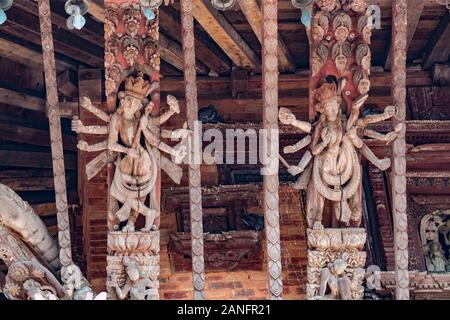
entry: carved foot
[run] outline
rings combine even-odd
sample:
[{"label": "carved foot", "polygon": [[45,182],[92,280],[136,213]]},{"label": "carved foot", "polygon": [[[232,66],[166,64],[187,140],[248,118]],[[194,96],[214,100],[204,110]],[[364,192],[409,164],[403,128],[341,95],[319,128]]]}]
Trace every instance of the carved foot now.
[{"label": "carved foot", "polygon": [[317,221],[312,225],[312,229],[315,230],[317,230],[324,229],[324,228],[323,224],[319,221]]},{"label": "carved foot", "polygon": [[131,223],[127,223],[127,225],[122,228],[122,231],[125,232],[134,232],[135,230],[135,225]]}]

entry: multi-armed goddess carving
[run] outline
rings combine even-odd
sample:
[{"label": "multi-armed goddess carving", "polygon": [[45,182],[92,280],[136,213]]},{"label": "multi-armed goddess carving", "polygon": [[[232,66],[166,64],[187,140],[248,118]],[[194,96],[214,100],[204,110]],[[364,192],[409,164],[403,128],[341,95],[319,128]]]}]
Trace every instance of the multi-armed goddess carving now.
[{"label": "multi-armed goddess carving", "polygon": [[[119,106],[113,114],[109,115],[92,105],[91,101],[85,97],[82,101],[82,106],[109,124],[104,126],[84,126],[79,119],[74,119],[72,123],[72,129],[79,133],[102,134],[108,134],[108,140],[89,146],[85,141],[79,141],[78,148],[89,152],[94,151],[107,150],[102,158],[107,158],[107,153],[110,153],[109,157],[117,155],[116,167],[113,181],[111,186],[110,195],[122,205],[109,213],[108,221],[110,230],[118,228],[120,222],[128,221],[121,231],[135,231],[135,222],[139,214],[145,215],[145,226],[142,231],[151,231],[155,220],[159,215],[159,206],[155,187],[159,161],[163,170],[176,182],[180,182],[182,172],[181,168],[159,153],[162,151],[172,156],[175,162],[180,162],[186,153],[186,147],[173,148],[160,140],[160,136],[164,138],[186,138],[190,131],[186,129],[181,129],[174,131],[160,130],[160,125],[165,122],[174,114],[179,112],[178,101],[172,96],[168,96],[167,100],[170,110],[160,116],[150,116],[154,104],[146,98],[159,88],[155,85],[151,85],[145,78],[141,72],[136,77],[130,76],[125,81],[125,90],[118,93]],[[87,165],[86,171],[89,178],[98,172],[101,167],[94,161]],[[148,207],[145,203],[148,195],[150,199]],[[144,142],[140,141],[143,134]],[[107,162],[101,162],[102,166]]]},{"label": "multi-armed goddess carving", "polygon": [[359,118],[360,110],[367,98],[367,94],[361,96],[354,101],[351,107],[351,113],[348,119],[342,111],[342,91],[345,85],[345,79],[343,78],[337,82],[324,83],[314,92],[317,102],[315,109],[320,115],[319,121],[312,126],[307,122],[296,120],[295,116],[286,108],[280,108],[279,118],[282,123],[294,126],[309,134],[294,145],[285,147],[284,152],[289,153],[296,152],[303,148],[308,147],[298,165],[289,167],[289,171],[292,175],[301,174],[296,185],[299,189],[307,189],[307,221],[309,227],[323,227],[322,218],[325,200],[331,201],[334,213],[333,226],[343,225],[356,227],[360,225],[362,213],[361,192],[361,170],[359,154],[363,155],[372,163],[381,170],[385,170],[390,167],[390,158],[378,159],[361,138],[364,136],[383,141],[389,142],[396,138],[396,134],[401,128],[397,127],[395,131],[387,134],[381,134],[365,127],[369,124],[382,121],[392,117],[395,113],[395,107],[391,106],[387,107],[383,113]]}]

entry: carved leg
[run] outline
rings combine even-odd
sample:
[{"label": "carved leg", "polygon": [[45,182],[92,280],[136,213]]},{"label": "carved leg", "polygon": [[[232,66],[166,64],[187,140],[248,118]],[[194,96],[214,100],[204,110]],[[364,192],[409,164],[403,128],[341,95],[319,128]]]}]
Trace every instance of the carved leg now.
[{"label": "carved leg", "polygon": [[319,194],[316,190],[313,179],[308,183],[307,195],[308,193],[307,204],[307,223],[310,228],[323,228],[322,219],[323,210],[325,201],[324,197]]}]

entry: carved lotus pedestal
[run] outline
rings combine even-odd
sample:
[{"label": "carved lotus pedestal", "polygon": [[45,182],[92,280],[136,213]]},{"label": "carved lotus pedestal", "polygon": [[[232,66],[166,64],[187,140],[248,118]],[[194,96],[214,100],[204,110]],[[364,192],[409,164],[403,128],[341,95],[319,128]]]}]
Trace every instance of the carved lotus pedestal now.
[{"label": "carved lotus pedestal", "polygon": [[[158,292],[159,288],[159,275],[160,269],[159,264],[160,260],[159,253],[159,231],[143,232],[128,232],[114,231],[108,233],[107,280],[106,284],[108,296],[108,300],[115,300],[120,299],[116,290],[115,285],[122,289],[127,285],[130,291],[125,299],[137,299],[132,296],[142,294],[141,298],[147,300],[158,300],[159,296]],[[134,281],[127,274],[133,267],[140,278]]]},{"label": "carved lotus pedestal", "polygon": [[364,267],[366,259],[366,252],[362,251],[366,240],[366,229],[358,228],[339,229],[327,228],[320,229],[307,229],[308,250],[307,287],[307,299],[313,300],[318,299],[338,299],[361,300],[363,297],[364,291],[362,284],[364,277]]}]

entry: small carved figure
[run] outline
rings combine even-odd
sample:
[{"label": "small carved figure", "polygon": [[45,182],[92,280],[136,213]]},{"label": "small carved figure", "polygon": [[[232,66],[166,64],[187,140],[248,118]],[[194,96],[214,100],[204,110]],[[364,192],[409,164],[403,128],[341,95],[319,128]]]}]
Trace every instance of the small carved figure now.
[{"label": "small carved figure", "polygon": [[433,272],[446,272],[449,267],[449,262],[446,258],[443,251],[440,243],[433,241],[428,244],[426,249],[427,253],[426,258],[426,263],[428,271]]},{"label": "small carved figure", "polygon": [[[343,259],[337,258],[331,263],[329,263],[327,267],[322,269],[320,276],[320,286],[318,296],[320,298],[330,299],[349,300],[351,299],[351,282],[349,278],[345,275],[345,271],[348,265]],[[326,293],[329,291],[329,294]]]},{"label": "small carved figure", "polygon": [[49,286],[44,286],[42,285],[38,282],[32,279],[27,279],[23,284],[23,288],[27,295],[29,300],[59,300],[53,288]]},{"label": "small carved figure", "polygon": [[113,286],[119,299],[124,301],[128,296],[130,300],[152,300],[158,296],[158,290],[156,286],[156,282],[151,280],[149,276],[143,273],[141,267],[135,260],[131,260],[128,256],[123,258],[123,263],[125,267],[126,275],[127,276],[125,284],[121,287],[117,284],[117,279],[113,277],[113,282],[112,286]]}]

